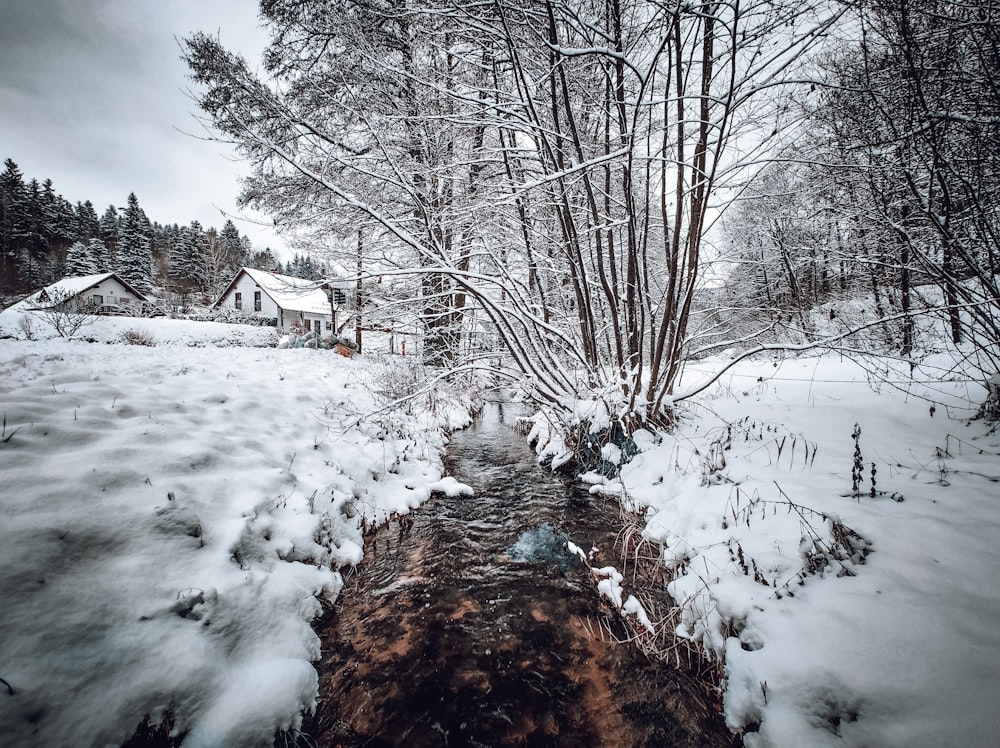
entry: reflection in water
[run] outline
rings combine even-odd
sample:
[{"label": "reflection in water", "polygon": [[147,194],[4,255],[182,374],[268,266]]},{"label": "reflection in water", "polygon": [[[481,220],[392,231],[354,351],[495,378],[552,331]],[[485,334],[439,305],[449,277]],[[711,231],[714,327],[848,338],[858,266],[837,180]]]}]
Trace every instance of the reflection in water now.
[{"label": "reflection in water", "polygon": [[446,462],[449,473],[475,488],[475,497],[436,497],[414,514],[412,527],[386,526],[370,540],[363,563],[322,628],[321,702],[310,730],[319,745],[404,745],[408,746],[479,745],[585,746],[602,745],[707,746],[733,744],[717,715],[708,714],[683,676],[601,636],[600,618],[613,630],[621,625],[617,615],[602,610],[584,563],[566,550],[566,539],[585,549],[596,548],[594,565],[614,564],[617,506],[538,468],[522,437],[510,428],[517,414],[510,403],[490,406],[471,428],[454,435]]}]

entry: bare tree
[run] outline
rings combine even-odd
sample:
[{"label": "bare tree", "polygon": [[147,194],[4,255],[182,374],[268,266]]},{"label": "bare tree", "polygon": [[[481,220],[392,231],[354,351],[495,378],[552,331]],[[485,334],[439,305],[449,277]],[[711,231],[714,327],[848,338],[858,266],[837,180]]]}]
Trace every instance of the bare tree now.
[{"label": "bare tree", "polygon": [[215,229],[210,229],[201,237],[194,237],[193,241],[200,242],[200,251],[195,258],[205,288],[211,298],[217,299],[225,289],[226,285],[232,278],[232,269],[230,265],[230,250],[221,240]]},{"label": "bare tree", "polygon": [[40,319],[48,325],[61,337],[71,339],[83,329],[96,321],[99,310],[98,305],[94,302],[80,298],[77,294],[64,289],[56,289],[52,291],[43,291],[37,296],[33,306],[29,309],[29,314]]},{"label": "bare tree", "polygon": [[278,221],[332,230],[339,221],[380,225],[382,241],[365,243],[391,260],[383,272],[418,276],[426,343],[433,363],[455,365],[470,304],[495,326],[516,371],[529,376],[539,400],[563,406],[569,398],[602,394],[627,426],[671,424],[673,388],[691,344],[689,330],[693,299],[704,269],[703,242],[709,226],[768,151],[782,142],[787,112],[778,93],[793,81],[797,63],[839,17],[826,3],[761,0],[706,2],[502,0],[482,5],[393,2],[303,3],[277,0],[264,6],[274,41],[265,59],[271,80],[258,80],[243,61],[203,34],[187,40],[187,54],[202,106],[220,135],[236,141],[255,168],[244,198],[276,213]]},{"label": "bare tree", "polygon": [[995,0],[971,4],[955,0],[878,0],[854,5],[853,18],[861,37],[828,61],[829,83],[815,121],[831,133],[835,147],[828,152],[848,156],[829,160],[841,176],[858,175],[866,185],[870,211],[857,227],[883,236],[884,264],[891,265],[907,320],[903,327],[902,351],[908,355],[913,350],[912,295],[914,280],[933,281],[940,289],[947,328],[952,341],[972,352],[969,359],[987,379],[1000,368],[1000,289],[998,277],[1000,127],[1000,32],[995,22],[1000,6]]}]

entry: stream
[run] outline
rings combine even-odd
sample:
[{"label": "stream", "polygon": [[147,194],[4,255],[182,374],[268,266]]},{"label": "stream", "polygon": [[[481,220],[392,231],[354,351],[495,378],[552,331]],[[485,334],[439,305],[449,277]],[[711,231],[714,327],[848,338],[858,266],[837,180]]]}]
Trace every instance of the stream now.
[{"label": "stream", "polygon": [[565,548],[566,537],[585,550],[596,549],[593,566],[620,565],[614,545],[619,526],[618,506],[539,468],[523,436],[514,430],[515,405],[492,402],[470,428],[454,434],[445,461],[446,473],[475,488],[475,496],[435,497],[401,522],[393,521],[368,538],[364,558],[331,613],[317,624],[323,647],[320,673],[320,704],[306,728],[319,746],[734,746],[705,686],[663,663],[650,661],[631,645],[620,643],[607,630],[625,632],[618,613],[601,604],[587,566]]}]

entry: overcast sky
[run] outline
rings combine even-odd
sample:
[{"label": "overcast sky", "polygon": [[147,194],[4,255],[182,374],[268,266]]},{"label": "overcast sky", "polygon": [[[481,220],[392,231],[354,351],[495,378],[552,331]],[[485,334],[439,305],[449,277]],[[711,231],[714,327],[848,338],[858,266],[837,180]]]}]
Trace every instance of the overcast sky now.
[{"label": "overcast sky", "polygon": [[248,171],[226,146],[192,137],[206,134],[195,117],[198,108],[185,92],[189,85],[186,66],[180,59],[179,40],[197,30],[219,34],[225,47],[241,52],[255,66],[267,39],[258,25],[256,0],[0,0],[0,161],[12,157],[28,180],[52,178],[55,190],[74,204],[91,199],[99,216],[109,204],[124,206],[129,192],[135,192],[143,209],[153,222],[185,224],[194,220],[220,229],[230,213],[240,232],[249,236],[257,250],[269,246],[281,253],[284,243],[268,228],[240,220],[236,204],[240,176]]}]

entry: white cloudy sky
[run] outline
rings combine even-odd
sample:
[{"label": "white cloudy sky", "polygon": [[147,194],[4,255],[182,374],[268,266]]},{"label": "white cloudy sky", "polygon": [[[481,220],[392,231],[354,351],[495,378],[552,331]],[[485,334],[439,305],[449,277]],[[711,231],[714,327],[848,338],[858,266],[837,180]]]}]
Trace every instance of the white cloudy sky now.
[{"label": "white cloudy sky", "polygon": [[191,136],[205,134],[196,117],[198,108],[185,92],[190,84],[178,40],[197,30],[220,34],[223,44],[256,63],[267,37],[258,26],[256,0],[0,0],[0,160],[12,157],[27,178],[52,179],[56,190],[73,203],[91,199],[99,215],[110,204],[122,207],[133,190],[150,219],[164,224],[196,221],[221,228],[228,213],[258,249],[268,246],[280,251],[285,245],[268,227],[240,221],[235,203],[241,175],[247,170],[226,146]]}]

